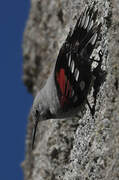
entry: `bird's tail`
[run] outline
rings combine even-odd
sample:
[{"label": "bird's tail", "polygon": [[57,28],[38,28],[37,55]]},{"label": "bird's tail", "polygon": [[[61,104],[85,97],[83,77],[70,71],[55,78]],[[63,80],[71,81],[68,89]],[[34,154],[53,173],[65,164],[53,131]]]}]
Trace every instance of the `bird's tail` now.
[{"label": "bird's tail", "polygon": [[97,18],[98,10],[94,8],[96,7],[94,5],[93,7],[85,8],[85,9],[81,14],[78,20],[72,33],[69,33],[69,35],[67,39],[68,42],[69,40],[72,44],[73,47],[73,44],[75,48],[76,43],[78,46],[78,50],[81,54],[83,57],[90,56],[94,48],[96,42],[99,36],[101,25],[101,23],[97,22]]}]

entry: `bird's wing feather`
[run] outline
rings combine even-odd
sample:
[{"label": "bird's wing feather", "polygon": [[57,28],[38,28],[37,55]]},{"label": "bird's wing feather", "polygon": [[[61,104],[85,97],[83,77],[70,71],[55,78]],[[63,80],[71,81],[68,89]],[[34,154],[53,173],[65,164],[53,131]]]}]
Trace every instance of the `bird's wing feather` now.
[{"label": "bird's wing feather", "polygon": [[71,106],[75,106],[80,105],[87,93],[86,87],[88,89],[91,79],[91,64],[89,59],[99,35],[101,25],[96,23],[97,11],[98,10],[94,11],[94,7],[90,8],[86,8],[82,13],[77,21],[77,22],[73,31],[74,32],[69,32],[65,42],[60,50],[56,63],[55,70],[55,80],[58,94],[60,102],[62,106],[63,107],[67,109]]}]

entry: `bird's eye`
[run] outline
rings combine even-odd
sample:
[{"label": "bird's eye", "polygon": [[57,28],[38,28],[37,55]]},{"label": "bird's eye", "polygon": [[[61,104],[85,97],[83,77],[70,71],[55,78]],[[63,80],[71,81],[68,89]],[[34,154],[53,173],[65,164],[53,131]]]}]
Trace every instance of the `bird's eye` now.
[{"label": "bird's eye", "polygon": [[38,118],[39,112],[37,109],[35,112],[35,117]]}]

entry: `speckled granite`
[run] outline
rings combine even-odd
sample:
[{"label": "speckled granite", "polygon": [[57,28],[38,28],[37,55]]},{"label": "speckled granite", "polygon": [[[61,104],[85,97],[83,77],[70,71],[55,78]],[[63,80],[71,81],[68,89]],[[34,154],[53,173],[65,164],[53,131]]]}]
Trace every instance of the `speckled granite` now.
[{"label": "speckled granite", "polygon": [[[24,172],[24,179],[27,180],[103,180],[119,180],[119,85],[118,87],[119,79],[119,0],[96,0],[99,11],[99,15],[103,24],[101,33],[102,37],[100,44],[104,53],[103,58],[103,63],[102,67],[107,73],[106,80],[101,87],[98,94],[96,107],[95,120],[91,117],[90,112],[87,107],[82,113],[81,117],[78,115],[72,119],[55,120],[51,120],[39,123],[36,141],[36,147],[32,153],[31,148],[31,140],[33,123],[30,114],[29,119],[26,140],[26,156],[22,165]],[[90,5],[93,1],[91,0],[50,0],[52,1],[44,0],[32,0],[30,13],[24,35],[23,51],[24,57],[24,62],[23,66],[24,70],[23,80],[29,91],[34,95],[44,84],[51,69],[53,63],[56,58],[61,45],[65,39],[70,27],[74,25],[79,14],[86,4]],[[90,103],[93,103],[92,90],[89,96]]]}]

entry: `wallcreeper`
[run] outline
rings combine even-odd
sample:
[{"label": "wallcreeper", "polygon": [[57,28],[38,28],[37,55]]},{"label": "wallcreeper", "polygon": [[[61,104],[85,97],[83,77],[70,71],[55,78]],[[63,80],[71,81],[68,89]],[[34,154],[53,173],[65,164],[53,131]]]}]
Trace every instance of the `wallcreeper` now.
[{"label": "wallcreeper", "polygon": [[92,116],[94,113],[94,109],[90,105],[87,99],[87,96],[90,90],[92,82],[93,77],[95,76],[95,80],[99,78],[98,71],[101,71],[102,54],[99,50],[99,55],[100,59],[98,63],[97,67],[92,70],[92,64],[95,60],[90,58],[100,34],[101,24],[97,22],[97,18],[98,10],[95,10],[94,6],[85,9],[81,14],[75,26],[73,31],[70,31],[65,41],[60,50],[56,61],[52,71],[44,87],[38,93],[34,101],[32,109],[32,114],[35,121],[33,136],[32,147],[33,148],[35,138],[36,130],[38,122],[52,118],[61,118],[74,116],[80,109],[80,108],[86,101],[90,109]]}]

